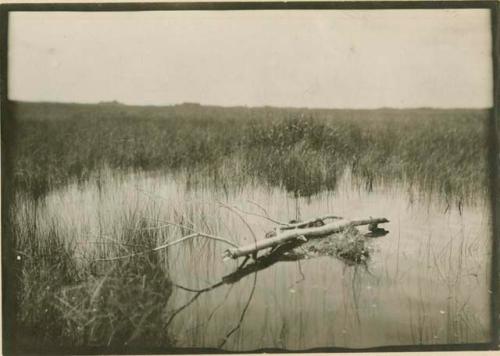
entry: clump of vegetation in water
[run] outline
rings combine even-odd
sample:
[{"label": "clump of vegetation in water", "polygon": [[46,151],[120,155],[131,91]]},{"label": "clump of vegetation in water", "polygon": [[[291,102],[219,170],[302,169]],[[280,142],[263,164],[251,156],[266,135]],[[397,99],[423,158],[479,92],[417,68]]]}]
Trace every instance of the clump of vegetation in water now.
[{"label": "clump of vegetation in water", "polygon": [[349,265],[362,264],[368,260],[371,250],[366,244],[366,237],[354,227],[350,227],[338,234],[333,235],[329,237],[310,241],[303,245],[301,249],[305,251],[305,256],[310,257],[332,256],[340,259]]},{"label": "clump of vegetation in water", "polygon": [[[156,237],[151,231],[124,229],[118,244],[108,244],[102,237],[93,247],[86,257],[71,237],[62,233],[63,228],[54,223],[47,228],[14,219],[12,235],[16,238],[18,254],[16,272],[18,280],[16,294],[17,347],[20,352],[48,352],[65,348],[112,347],[117,350],[126,347],[163,347],[171,345],[171,340],[164,326],[167,319],[167,305],[172,289],[168,276],[164,269],[164,260],[159,253],[142,254],[121,260],[111,261],[98,261],[98,256],[121,255],[125,253],[134,253],[153,247],[156,243]],[[129,222],[130,226],[141,226],[141,220],[135,219]]]}]

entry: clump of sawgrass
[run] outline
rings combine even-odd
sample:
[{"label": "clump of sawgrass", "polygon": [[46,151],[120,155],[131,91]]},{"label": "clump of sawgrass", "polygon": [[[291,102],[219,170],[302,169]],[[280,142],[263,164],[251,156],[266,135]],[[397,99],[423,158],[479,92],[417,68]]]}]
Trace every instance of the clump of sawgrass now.
[{"label": "clump of sawgrass", "polygon": [[303,196],[308,197],[321,192],[326,189],[334,190],[337,180],[337,175],[342,171],[336,169],[333,165],[329,167],[331,169],[324,169],[326,156],[320,152],[312,149],[302,142],[289,147],[286,154],[275,152],[269,153],[264,149],[258,152],[249,151],[248,155],[256,155],[257,157],[248,158],[249,170],[259,177],[264,184],[281,187],[288,192],[293,193],[296,197]]},{"label": "clump of sawgrass", "polygon": [[168,332],[165,328],[166,312],[166,305],[171,292],[171,285],[164,272],[152,259],[153,256],[136,256],[126,261],[113,264],[105,275],[99,277],[91,276],[87,281],[74,287],[64,288],[59,293],[57,306],[66,323],[65,338],[77,338],[81,344],[88,346],[110,346],[117,347],[132,346],[163,347],[171,345]]},{"label": "clump of sawgrass", "polygon": [[[21,331],[19,343],[25,346],[34,347],[60,345],[64,343],[63,338],[65,331],[65,319],[58,309],[56,296],[63,286],[79,283],[83,277],[82,272],[78,267],[73,254],[73,246],[68,245],[58,234],[57,230],[53,224],[44,235],[40,234],[35,226],[29,226],[23,231],[15,226],[14,232],[17,242],[16,276],[18,280],[16,293],[17,301],[17,311],[16,320]],[[68,345],[74,340],[67,340]]]},{"label": "clump of sawgrass", "polygon": [[[168,316],[166,306],[173,288],[164,267],[164,257],[154,253],[142,253],[131,257],[113,261],[95,260],[98,256],[123,255],[125,246],[130,254],[150,249],[156,242],[156,236],[152,231],[124,229],[121,236],[122,246],[98,246],[93,256],[77,256],[76,248],[68,237],[62,234],[56,225],[52,224],[48,230],[18,228],[16,237],[18,254],[17,278],[18,282],[16,315],[18,340],[16,345],[20,351],[38,350],[67,349],[95,347],[112,347],[113,349],[137,345],[151,347],[171,347],[171,340],[164,326]],[[141,221],[134,221],[134,225],[141,226]]]}]

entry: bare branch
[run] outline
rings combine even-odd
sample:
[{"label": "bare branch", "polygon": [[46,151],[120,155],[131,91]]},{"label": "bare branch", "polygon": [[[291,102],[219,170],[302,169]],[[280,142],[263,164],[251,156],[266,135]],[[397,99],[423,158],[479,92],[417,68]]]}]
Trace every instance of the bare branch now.
[{"label": "bare branch", "polygon": [[247,203],[248,202],[259,208],[263,211],[265,215],[269,217],[270,216],[266,209],[263,206],[256,202],[251,200],[247,199]]},{"label": "bare branch", "polygon": [[212,311],[206,321],[192,327],[187,330],[188,331],[196,330],[197,329],[208,324],[210,322],[217,311],[219,309],[226,303],[228,297],[232,290],[234,286],[235,285],[231,285],[228,289],[223,299]]},{"label": "bare branch", "polygon": [[288,225],[288,224],[281,222],[272,218],[268,216],[263,215],[256,213],[246,211],[236,206],[233,206],[234,208],[243,213],[249,215],[251,215],[263,218],[279,225],[289,226]]},{"label": "bare branch", "polygon": [[287,224],[286,226],[282,227],[279,228],[282,229],[286,229],[286,230],[290,229],[306,227],[306,226],[319,220],[324,221],[324,220],[333,219],[343,219],[342,217],[333,215],[327,215],[317,218],[313,218],[295,223],[291,224]]},{"label": "bare branch", "polygon": [[203,237],[207,238],[226,243],[238,249],[238,245],[224,238],[212,235],[196,232],[195,233],[185,236],[179,239],[156,247],[152,249],[149,249],[126,255],[109,258],[98,259],[95,261],[113,261],[128,258],[147,253],[152,252],[156,252],[170,247],[178,244],[187,240],[197,237]]},{"label": "bare branch", "polygon": [[253,238],[255,243],[257,243],[257,238],[255,233],[246,220],[241,214],[232,207],[224,203],[219,201],[218,203],[222,206],[226,208],[236,214],[242,221],[247,227],[251,234]]},{"label": "bare branch", "polygon": [[177,315],[183,310],[191,305],[198,297],[204,293],[219,287],[223,285],[225,283],[222,281],[211,286],[201,290],[197,291],[195,295],[185,304],[180,307],[174,311],[167,321],[166,326],[170,325],[171,321],[172,322],[176,315]]},{"label": "bare branch", "polygon": [[[270,214],[268,212],[263,206],[256,202],[251,200],[247,199],[247,203],[248,202],[261,209],[265,215],[266,217],[271,218]],[[276,220],[276,223],[278,223],[282,225],[288,225],[288,223],[279,222],[279,220],[273,218],[271,219]]]},{"label": "bare branch", "polygon": [[77,241],[74,243],[79,244],[103,244],[101,245],[110,244],[115,244],[124,246],[135,247],[144,247],[144,245],[130,244],[120,242],[116,241],[101,241],[92,240],[88,241]]},{"label": "bare branch", "polygon": [[162,225],[150,227],[135,229],[135,231],[144,231],[161,229],[167,227],[173,226],[181,228],[194,232],[196,232],[196,230],[192,228],[185,225],[175,223],[161,220],[161,223],[165,224],[163,225]]},{"label": "bare branch", "polygon": [[218,241],[226,243],[232,246],[240,246],[228,240],[218,236],[203,233],[199,233],[197,234],[201,237],[204,237]]}]

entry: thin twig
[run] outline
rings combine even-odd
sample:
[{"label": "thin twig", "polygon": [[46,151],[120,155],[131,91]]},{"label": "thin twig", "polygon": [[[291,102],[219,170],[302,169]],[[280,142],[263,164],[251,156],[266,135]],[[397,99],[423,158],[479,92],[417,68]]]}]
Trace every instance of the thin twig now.
[{"label": "thin twig", "polygon": [[181,285],[174,282],[171,282],[171,284],[175,287],[176,287],[185,291],[191,292],[198,293],[205,291],[205,289],[194,289],[187,287]]},{"label": "thin twig", "polygon": [[[114,239],[107,235],[101,235],[100,237],[108,240],[113,243],[117,244],[117,245],[128,253],[130,251],[125,248],[123,243]],[[131,247],[130,245],[129,247]]]},{"label": "thin twig", "polygon": [[188,302],[177,309],[173,312],[167,321],[165,325],[165,327],[168,327],[175,317],[176,316],[183,310],[191,305],[203,292],[197,292]]},{"label": "thin twig", "polygon": [[175,310],[169,318],[166,323],[166,326],[170,325],[171,321],[172,322],[176,315],[177,315],[183,310],[189,306],[202,294],[209,291],[214,289],[224,284],[223,280],[207,288],[201,290],[197,292],[196,293],[187,303]]},{"label": "thin twig", "polygon": [[194,232],[196,231],[192,228],[188,227],[184,225],[174,223],[166,222],[161,221],[165,224],[163,225],[156,226],[141,228],[135,229],[132,231],[149,231],[162,229],[168,227],[173,226],[181,228],[188,230],[192,232]]},{"label": "thin twig", "polygon": [[187,329],[187,331],[191,331],[199,328],[203,326],[208,324],[217,311],[221,307],[226,303],[228,297],[234,286],[234,284],[228,288],[228,289],[223,299],[211,312],[209,316],[206,321]]},{"label": "thin twig", "polygon": [[[166,225],[175,226],[180,227],[180,228],[192,231],[196,231],[194,224],[190,221],[189,221],[193,226],[194,227],[188,226],[183,224],[175,223],[171,221],[160,219],[147,218],[147,219],[152,220],[154,220]],[[184,216],[183,218],[185,219]]]},{"label": "thin twig", "polygon": [[173,282],[172,283],[173,286],[178,288],[189,292],[200,293],[208,291],[213,289],[214,287],[213,285],[205,288],[199,289],[195,289],[183,286]]},{"label": "thin twig", "polygon": [[256,289],[257,275],[257,270],[254,274],[254,279],[252,289],[247,302],[243,310],[239,320],[236,326],[231,329],[226,335],[225,337],[219,345],[218,347],[221,348],[223,347],[231,335],[235,332],[240,328],[245,316],[251,301],[252,301],[255,290]]},{"label": "thin twig", "polygon": [[272,218],[268,216],[265,216],[261,214],[246,211],[236,206],[233,206],[234,208],[243,213],[249,215],[251,215],[263,218],[279,225],[282,225],[287,226],[288,224],[281,222]]},{"label": "thin twig", "polygon": [[221,237],[211,235],[197,232],[196,233],[185,236],[179,239],[156,247],[152,249],[149,249],[134,253],[126,255],[109,258],[98,259],[95,261],[113,261],[128,258],[147,253],[159,251],[163,249],[168,248],[172,246],[180,243],[189,239],[197,237],[203,237],[223,242],[237,248],[239,246],[232,242]]},{"label": "thin twig", "polygon": [[[164,224],[174,226],[188,230],[193,231],[193,232],[196,231],[194,227],[190,227],[186,225],[172,222],[171,221],[163,220],[163,219],[159,221]],[[193,226],[195,225],[191,223]]]},{"label": "thin twig", "polygon": [[118,241],[101,241],[92,240],[88,241],[77,241],[74,243],[79,244],[115,244],[132,247],[144,247],[144,245],[140,245],[123,243]]},{"label": "thin twig", "polygon": [[247,203],[248,202],[254,205],[259,208],[263,211],[265,215],[269,217],[271,215],[268,212],[263,206],[256,202],[249,199],[247,199]]},{"label": "thin twig", "polygon": [[199,233],[197,234],[201,237],[204,237],[215,240],[223,242],[228,244],[234,247],[238,247],[240,246],[228,240],[218,236],[203,233]]},{"label": "thin twig", "polygon": [[95,261],[113,261],[132,257],[151,252],[159,251],[160,250],[166,248],[184,241],[198,236],[197,232],[196,234],[193,234],[185,236],[179,239],[169,243],[153,248],[126,255],[109,258],[106,258],[98,259]]},{"label": "thin twig", "polygon": [[224,203],[219,201],[218,203],[229,210],[236,214],[242,221],[247,227],[251,234],[253,238],[255,243],[257,242],[257,238],[253,230],[248,223],[244,217],[237,211],[232,207]]}]

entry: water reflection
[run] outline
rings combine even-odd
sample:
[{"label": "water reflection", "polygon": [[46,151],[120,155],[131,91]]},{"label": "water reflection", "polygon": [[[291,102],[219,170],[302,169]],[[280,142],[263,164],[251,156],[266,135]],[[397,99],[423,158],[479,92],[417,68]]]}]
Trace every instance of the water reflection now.
[{"label": "water reflection", "polygon": [[[224,246],[208,240],[194,240],[165,251],[165,271],[180,288],[175,288],[168,302],[167,320],[169,333],[176,337],[176,347],[222,347],[228,350],[254,350],[264,348],[280,348],[295,350],[323,347],[346,347],[355,348],[392,345],[486,342],[489,337],[489,294],[490,228],[487,202],[447,208],[446,204],[420,195],[404,186],[374,186],[372,192],[359,188],[354,188],[347,178],[340,181],[335,192],[324,192],[308,198],[296,198],[280,188],[270,188],[255,183],[232,190],[216,191],[209,184],[187,189],[183,175],[133,175],[116,179],[109,176],[99,192],[93,186],[83,187],[70,186],[48,197],[39,219],[42,228],[45,221],[57,220],[68,227],[68,235],[95,235],[108,226],[123,224],[123,215],[142,214],[158,221],[172,221],[230,239],[240,246],[254,241],[248,226],[262,239],[276,224],[259,216],[245,215],[248,227],[232,212],[209,202],[221,201],[229,206],[239,206],[242,211],[262,212],[253,202],[263,206],[276,221],[288,221],[296,217],[297,205],[303,218],[315,217],[330,213],[348,218],[382,216],[390,220],[386,227],[389,232],[384,237],[366,239],[371,255],[365,264],[348,264],[332,255],[323,255],[312,258],[282,250],[239,266],[241,261],[222,262]],[[158,241],[180,238],[184,232],[173,228],[157,231]],[[160,199],[146,197],[140,191],[154,192]]]}]

